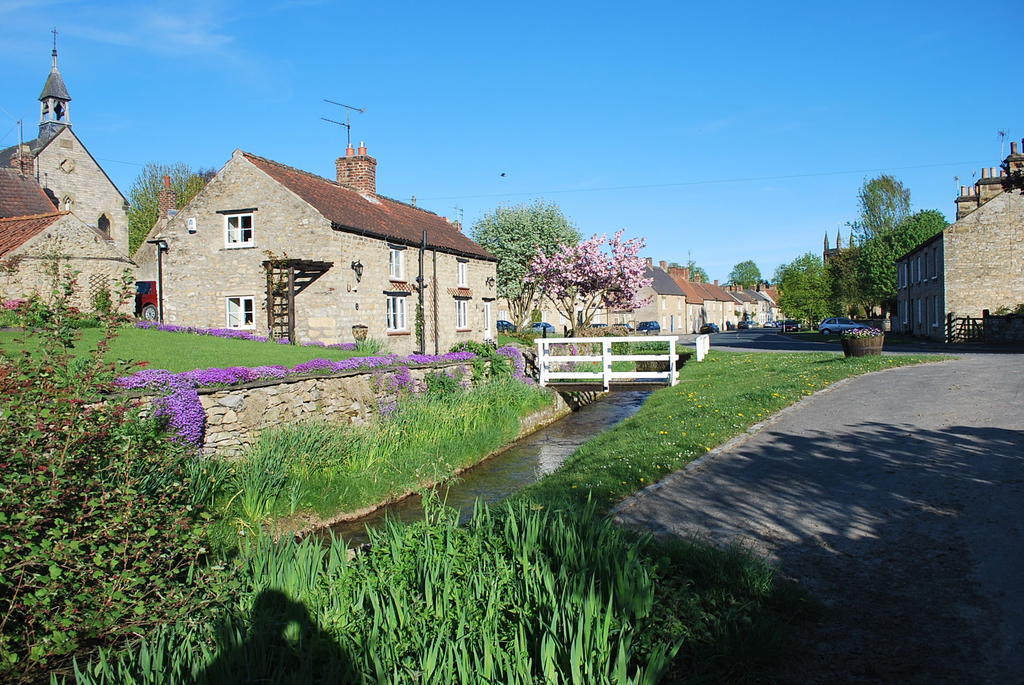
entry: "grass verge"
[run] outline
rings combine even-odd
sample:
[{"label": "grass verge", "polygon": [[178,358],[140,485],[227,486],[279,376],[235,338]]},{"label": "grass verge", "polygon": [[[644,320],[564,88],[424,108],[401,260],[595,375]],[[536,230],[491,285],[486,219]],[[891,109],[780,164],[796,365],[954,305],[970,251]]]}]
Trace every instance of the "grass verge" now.
[{"label": "grass verge", "polygon": [[210,475],[224,485],[214,496],[215,508],[227,525],[243,530],[257,528],[268,521],[290,517],[284,528],[298,529],[307,523],[381,503],[414,489],[442,481],[512,441],[519,432],[521,418],[551,404],[550,392],[511,379],[493,380],[470,390],[412,398],[399,402],[393,414],[366,425],[345,425],[324,421],[311,421],[264,431],[259,440],[237,461],[229,465],[213,459],[206,464],[212,470],[231,470],[222,476]]},{"label": "grass verge", "polygon": [[711,352],[703,362],[685,365],[679,385],[654,392],[638,413],[585,443],[556,471],[518,494],[541,503],[573,505],[591,498],[604,509],[678,469],[784,407],[839,380],[871,371],[949,358],[924,355],[880,356],[845,358],[832,353],[741,353],[718,350]]},{"label": "grass verge", "polygon": [[[148,362],[148,367],[178,372],[200,368],[275,365],[291,366],[317,358],[337,360],[366,355],[359,352],[316,347],[305,347],[166,332],[125,327],[121,329],[106,355],[108,361],[124,360]],[[39,350],[40,339],[28,331],[0,331],[0,353],[10,356],[23,350],[34,351]],[[102,329],[89,328],[81,330],[81,338],[71,352],[78,357],[83,357],[94,349],[102,334]]]}]

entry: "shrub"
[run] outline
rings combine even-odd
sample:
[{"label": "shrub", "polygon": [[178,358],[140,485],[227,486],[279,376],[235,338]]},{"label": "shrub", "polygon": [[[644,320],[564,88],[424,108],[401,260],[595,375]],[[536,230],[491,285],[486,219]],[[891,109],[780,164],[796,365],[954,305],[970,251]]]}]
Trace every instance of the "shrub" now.
[{"label": "shrub", "polygon": [[452,346],[449,352],[470,352],[476,355],[471,361],[473,370],[473,380],[477,382],[488,379],[513,377],[515,369],[507,354],[500,354],[495,344],[472,341],[462,341]]},{"label": "shrub", "polygon": [[460,381],[455,375],[449,374],[442,371],[434,371],[426,374],[425,379],[428,394],[433,395],[452,395],[460,391],[462,388]]},{"label": "shrub", "polygon": [[184,583],[196,558],[202,554],[200,531],[193,519],[192,494],[186,472],[187,454],[163,441],[157,419],[144,420],[124,401],[102,400],[101,393],[112,390],[117,368],[101,360],[119,325],[115,316],[107,317],[105,332],[94,352],[76,360],[66,352],[75,343],[75,331],[66,327],[73,279],[68,273],[55,280],[53,303],[37,300],[32,308],[42,327],[35,333],[46,338],[40,354],[23,353],[19,358],[0,357],[0,532],[0,680],[19,681],[36,677],[39,670],[54,667],[77,651],[135,634],[156,623],[181,615],[196,589]]}]

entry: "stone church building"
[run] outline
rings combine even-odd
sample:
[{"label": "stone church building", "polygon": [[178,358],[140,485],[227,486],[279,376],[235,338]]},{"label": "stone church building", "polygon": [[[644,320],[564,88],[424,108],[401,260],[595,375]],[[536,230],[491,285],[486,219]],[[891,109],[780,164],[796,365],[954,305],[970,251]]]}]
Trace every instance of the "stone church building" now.
[{"label": "stone church building", "polygon": [[56,46],[52,53],[52,66],[39,97],[40,113],[38,136],[33,140],[0,150],[0,276],[0,297],[9,298],[46,295],[51,287],[47,266],[57,257],[63,265],[79,272],[76,305],[88,310],[92,294],[111,285],[125,270],[135,267],[128,256],[128,238],[127,201],[72,129],[70,110],[71,98],[58,67]]},{"label": "stone church building", "polygon": [[380,195],[376,188],[376,161],[361,144],[336,160],[336,180],[331,180],[237,149],[229,161],[184,208],[177,210],[169,187],[165,187],[159,220],[135,254],[142,280],[160,280],[164,321],[175,325],[244,329],[296,342],[346,343],[364,335],[386,341],[394,353],[445,352],[458,341],[495,338],[496,258],[461,232],[461,226],[426,210]]}]

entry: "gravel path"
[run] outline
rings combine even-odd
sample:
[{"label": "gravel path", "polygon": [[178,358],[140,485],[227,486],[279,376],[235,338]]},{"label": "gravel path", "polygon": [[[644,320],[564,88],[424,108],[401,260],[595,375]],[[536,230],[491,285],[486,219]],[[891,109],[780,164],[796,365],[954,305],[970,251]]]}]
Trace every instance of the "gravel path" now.
[{"label": "gravel path", "polygon": [[756,433],[623,502],[617,509],[618,521],[659,532],[742,544],[769,557],[826,605],[823,613],[800,627],[801,651],[782,671],[764,676],[788,682],[1024,683],[1024,378],[1024,355],[971,355],[954,361],[895,369],[843,382],[784,411]]}]

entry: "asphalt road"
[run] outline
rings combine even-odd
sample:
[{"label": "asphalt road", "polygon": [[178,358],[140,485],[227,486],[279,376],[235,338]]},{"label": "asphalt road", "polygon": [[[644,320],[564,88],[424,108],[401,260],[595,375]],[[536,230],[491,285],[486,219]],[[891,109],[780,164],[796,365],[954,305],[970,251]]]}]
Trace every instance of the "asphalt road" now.
[{"label": "asphalt road", "polygon": [[621,503],[616,516],[623,523],[665,534],[700,537],[720,544],[740,543],[767,557],[824,603],[823,612],[798,628],[801,650],[776,673],[764,674],[771,680],[806,683],[1024,683],[1024,388],[1024,355],[978,355],[939,363],[888,370],[842,382],[780,413],[755,433]]}]

